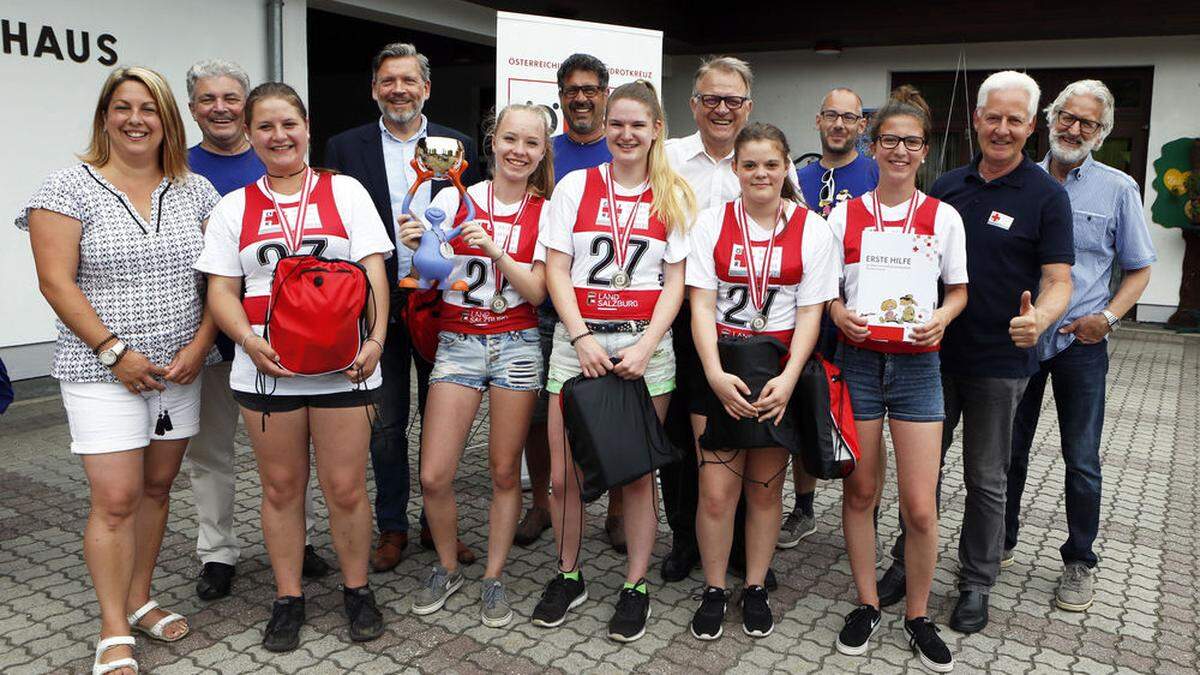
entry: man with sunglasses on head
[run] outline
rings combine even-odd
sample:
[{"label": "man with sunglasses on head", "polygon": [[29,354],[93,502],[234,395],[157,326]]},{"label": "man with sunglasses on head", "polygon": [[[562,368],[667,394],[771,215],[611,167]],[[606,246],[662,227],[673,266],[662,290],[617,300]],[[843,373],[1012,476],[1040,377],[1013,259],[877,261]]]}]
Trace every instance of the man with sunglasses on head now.
[{"label": "man with sunglasses on head", "polygon": [[[856,198],[875,188],[879,177],[878,164],[857,151],[858,142],[866,127],[861,98],[850,88],[833,88],[823,98],[815,120],[822,148],[821,160],[798,169],[799,186],[807,206],[826,218],[837,204]],[[793,510],[781,526],[778,543],[780,549],[794,548],[805,537],[815,532],[817,526],[813,504],[817,480],[806,473],[800,462],[792,464],[796,496]],[[822,323],[822,331],[816,350],[831,358],[836,338],[836,330],[826,316]],[[886,471],[886,447],[881,443],[881,474]]]}]

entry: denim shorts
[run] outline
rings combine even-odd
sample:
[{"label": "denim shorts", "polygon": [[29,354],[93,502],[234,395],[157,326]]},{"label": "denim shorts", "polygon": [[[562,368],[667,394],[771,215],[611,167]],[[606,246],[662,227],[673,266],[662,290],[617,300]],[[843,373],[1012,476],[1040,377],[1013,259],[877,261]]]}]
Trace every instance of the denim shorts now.
[{"label": "denim shorts", "polygon": [[[660,340],[650,358],[643,375],[650,396],[657,396],[673,392],[676,386],[675,357],[671,332],[669,329]],[[564,383],[582,372],[577,353],[572,345],[564,324],[560,322],[556,325],[546,389],[553,394],[559,394]],[[600,345],[610,356],[614,356],[621,350],[634,344],[644,335],[644,331],[632,332],[594,333],[594,337]]]},{"label": "denim shorts", "polygon": [[855,420],[874,420],[883,418],[886,413],[891,419],[915,422],[939,422],[945,419],[939,352],[911,354],[890,354],[856,347],[844,342],[838,345],[836,362],[842,372],[849,389]]},{"label": "denim shorts", "polygon": [[517,391],[538,391],[543,385],[542,361],[537,328],[530,328],[494,334],[472,334],[443,331],[439,333],[436,360],[429,380],[431,384],[439,382],[448,382],[484,391],[490,386]]}]

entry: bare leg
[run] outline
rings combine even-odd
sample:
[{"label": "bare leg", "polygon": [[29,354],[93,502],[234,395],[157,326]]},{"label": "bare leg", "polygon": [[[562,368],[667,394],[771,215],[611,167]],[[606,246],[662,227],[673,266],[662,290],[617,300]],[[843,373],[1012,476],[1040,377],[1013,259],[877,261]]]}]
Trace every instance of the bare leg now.
[{"label": "bare leg", "polygon": [[[721,588],[726,587],[726,575],[732,542],[736,509],[742,490],[742,480],[738,474],[745,474],[746,453],[725,451],[715,452],[697,448],[698,456],[704,462],[699,469],[699,499],[696,524],[697,538],[706,585]],[[693,423],[703,417],[692,415]]]},{"label": "bare leg", "polygon": [[560,570],[569,572],[577,569],[578,563],[577,557],[585,517],[578,478],[569,445],[566,441],[559,394],[551,394],[547,429],[550,448],[552,493],[550,510],[557,548],[561,551]]},{"label": "bare leg", "polygon": [[305,529],[304,500],[309,474],[309,434],[307,409],[271,414],[263,432],[262,414],[243,407],[242,412],[246,428],[256,457],[262,489],[262,528],[275,579],[277,597],[302,596],[301,575],[303,560]]},{"label": "bare leg", "polygon": [[500,576],[510,551],[521,511],[520,464],[523,440],[528,436],[527,431],[536,401],[536,391],[521,391],[491,387],[489,393],[492,420],[503,420],[504,424],[491,424],[489,435],[489,466],[492,479],[492,499],[489,515],[488,558],[484,578],[495,578]]},{"label": "bare leg", "polygon": [[525,460],[528,467],[531,485],[533,507],[545,509],[549,509],[550,503],[549,493],[550,475],[550,452],[545,424],[536,424],[531,426],[525,442]]},{"label": "bare leg", "polygon": [[943,426],[941,422],[914,422],[890,420],[893,441],[896,451],[897,472],[902,516],[907,529],[905,542],[906,618],[910,619],[927,615],[927,605],[937,557],[938,521],[936,494],[940,460],[940,449]]},{"label": "bare leg", "polygon": [[[371,431],[365,407],[341,408],[315,408],[308,408],[308,425],[311,433],[317,465],[317,476],[328,506],[332,541],[339,560],[345,588],[358,588],[366,585],[372,533],[372,516],[366,488],[366,469]],[[302,548],[304,530],[298,531]]]},{"label": "bare leg", "polygon": [[[746,456],[744,473],[749,480],[744,485],[746,500],[745,549],[746,563],[746,586],[763,586],[775,549],[781,523],[783,474],[789,458],[786,450],[782,448],[760,448],[741,452]],[[772,481],[767,488],[754,481],[765,482]]]},{"label": "bare leg", "polygon": [[[634,584],[646,576],[657,531],[657,488],[654,471],[623,487],[621,491],[622,500],[627,500],[628,509],[625,514],[624,526],[627,543],[627,581]],[[670,399],[670,393],[651,398],[660,422],[665,418]]]},{"label": "bare leg", "polygon": [[438,423],[422,426],[420,474],[424,503],[424,513],[436,547],[440,565],[451,571],[457,570],[458,514],[453,482],[464,445],[482,398],[482,393],[472,388],[448,382],[436,382],[431,385],[426,406],[428,418]]},{"label": "bare leg", "polygon": [[858,592],[860,604],[866,604],[877,608],[879,604],[875,568],[875,531],[873,513],[877,489],[877,467],[883,420],[855,421],[861,451],[860,464],[844,481],[843,492],[843,528],[847,551],[855,584]]},{"label": "bare leg", "polygon": [[[84,556],[99,604],[101,621],[100,638],[131,634],[125,609],[133,573],[136,542],[135,525],[143,488],[143,448],[129,451],[81,456],[90,487],[91,505],[83,541]],[[102,657],[106,661],[133,656],[132,647],[118,646],[107,651]],[[132,675],[132,670],[126,669],[118,675]]]},{"label": "bare leg", "polygon": [[[126,612],[132,613],[144,605],[151,597],[151,583],[162,541],[169,510],[169,495],[174,480],[179,471],[188,441],[183,440],[151,441],[143,456],[143,496],[138,508],[136,523],[137,544],[132,577],[126,603]],[[164,627],[164,637],[170,639],[183,634],[187,629],[187,620],[178,620]],[[142,618],[138,624],[150,628],[170,613],[159,607]]]}]

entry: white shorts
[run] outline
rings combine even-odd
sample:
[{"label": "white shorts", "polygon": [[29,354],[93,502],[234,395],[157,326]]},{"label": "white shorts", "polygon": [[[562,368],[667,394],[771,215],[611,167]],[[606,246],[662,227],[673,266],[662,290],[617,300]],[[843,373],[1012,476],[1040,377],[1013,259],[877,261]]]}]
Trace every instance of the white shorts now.
[{"label": "white shorts", "polygon": [[[166,382],[166,389],[161,392],[130,393],[121,383],[83,383],[60,381],[60,388],[72,438],[71,451],[75,454],[100,454],[146,448],[152,440],[174,440],[190,438],[198,432],[201,394],[201,376],[190,384],[182,385]],[[167,411],[173,429],[160,435],[155,433],[161,411]]]}]

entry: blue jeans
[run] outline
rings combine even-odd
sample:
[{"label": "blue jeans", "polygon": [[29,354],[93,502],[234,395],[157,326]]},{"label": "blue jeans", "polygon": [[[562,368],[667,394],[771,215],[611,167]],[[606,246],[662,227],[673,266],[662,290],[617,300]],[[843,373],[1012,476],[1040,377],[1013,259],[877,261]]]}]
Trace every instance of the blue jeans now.
[{"label": "blue jeans", "polygon": [[410,490],[410,473],[407,435],[411,394],[411,370],[415,361],[418,378],[418,411],[423,414],[432,364],[425,361],[413,349],[407,327],[401,319],[391,323],[380,364],[382,383],[377,391],[378,416],[372,430],[370,451],[376,491],[374,503],[377,526],[380,532],[407,532],[409,528],[407,513]]},{"label": "blue jeans", "polygon": [[1059,550],[1064,563],[1081,562],[1092,568],[1098,559],[1092,547],[1098,533],[1102,483],[1099,447],[1104,418],[1106,376],[1109,364],[1106,341],[1088,346],[1076,341],[1063,351],[1040,364],[1040,371],[1032,376],[1015,418],[1012,440],[1012,455],[1008,477],[1005,538],[1005,548],[1014,548],[1018,538],[1021,499],[1027,475],[1030,451],[1039,416],[1047,379],[1051,379],[1058,414],[1063,457],[1065,465],[1066,506],[1068,538]]}]

